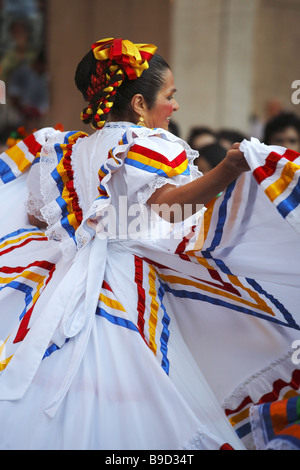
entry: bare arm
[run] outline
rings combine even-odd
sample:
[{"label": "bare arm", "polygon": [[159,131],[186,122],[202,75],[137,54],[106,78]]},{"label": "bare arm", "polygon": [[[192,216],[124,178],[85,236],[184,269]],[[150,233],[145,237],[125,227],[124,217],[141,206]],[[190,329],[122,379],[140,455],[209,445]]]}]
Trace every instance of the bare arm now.
[{"label": "bare arm", "polygon": [[[157,211],[157,207],[166,204],[169,206],[176,204],[182,208],[180,216],[176,216],[176,220],[171,220],[171,222],[182,220],[184,206],[188,204],[191,205],[192,213],[195,213],[200,204],[206,204],[213,199],[216,195],[222,191],[243,172],[249,170],[249,168],[243,154],[239,149],[239,144],[234,144],[232,148],[228,151],[224,160],[220,162],[217,166],[200,178],[180,187],[176,187],[166,184],[161,188],[157,189],[147,202],[153,209]],[[164,219],[163,209],[160,214]]]},{"label": "bare arm", "polygon": [[41,229],[44,230],[48,227],[47,226],[46,222],[42,221],[33,215],[29,214],[28,213],[28,217],[30,224],[36,226]]}]

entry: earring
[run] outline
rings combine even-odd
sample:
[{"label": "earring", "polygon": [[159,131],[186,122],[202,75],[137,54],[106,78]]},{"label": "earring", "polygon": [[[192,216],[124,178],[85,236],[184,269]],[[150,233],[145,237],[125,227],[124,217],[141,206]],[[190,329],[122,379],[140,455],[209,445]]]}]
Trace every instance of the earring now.
[{"label": "earring", "polygon": [[143,116],[141,116],[140,115],[139,120],[137,123],[138,126],[146,127],[146,126]]}]

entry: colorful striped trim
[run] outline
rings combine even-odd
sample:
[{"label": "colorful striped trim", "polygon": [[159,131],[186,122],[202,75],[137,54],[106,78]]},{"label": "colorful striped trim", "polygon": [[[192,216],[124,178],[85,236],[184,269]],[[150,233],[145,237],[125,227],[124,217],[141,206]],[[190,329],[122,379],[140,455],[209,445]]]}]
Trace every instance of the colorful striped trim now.
[{"label": "colorful striped trim", "polygon": [[187,157],[185,151],[182,151],[181,154],[172,160],[170,160],[165,156],[151,149],[135,144],[130,149],[124,161],[127,164],[151,173],[155,173],[161,176],[169,178],[179,175],[188,175],[190,174]]},{"label": "colorful striped trim", "polygon": [[257,407],[254,419],[256,427],[259,424],[264,444],[269,449],[276,448],[283,443],[285,449],[288,444],[293,449],[300,449],[300,396],[295,396],[291,398],[261,405]]},{"label": "colorful striped trim", "polygon": [[127,313],[124,308],[117,299],[114,293],[105,280],[103,283],[102,290],[99,299],[96,314],[100,316],[116,326],[128,329],[139,334],[156,357],[164,371],[169,375],[170,365],[168,355],[168,344],[170,333],[170,319],[164,306],[163,301],[165,292],[154,267],[145,262],[140,257],[134,256],[135,280],[138,300],[137,303],[136,320],[131,320],[127,317]]},{"label": "colorful striped trim", "polygon": [[[193,257],[201,265],[206,268],[211,280],[195,279],[197,290],[185,289],[184,286],[192,285],[191,281],[186,281],[186,279],[178,279],[176,283],[170,282],[164,287],[175,296],[181,298],[189,298],[203,301],[257,317],[287,327],[300,330],[300,326],[296,322],[290,313],[283,304],[265,290],[261,286],[256,280],[249,278],[241,278],[234,275],[224,261],[212,255],[221,242],[227,220],[228,206],[232,195],[235,188],[236,182],[232,182],[227,188],[221,198],[217,198],[210,204],[208,210],[204,213],[205,241],[206,247],[200,251],[192,252],[194,251],[184,252],[186,241],[185,239],[178,245],[177,252],[182,258],[190,261]],[[213,211],[217,217],[214,230],[211,234],[211,222]],[[215,205],[219,200],[219,206]],[[205,286],[201,283],[205,282]],[[174,288],[171,284],[175,284]]]},{"label": "colorful striped trim", "polygon": [[138,328],[133,322],[121,315],[127,312],[126,311],[120,302],[118,302],[111,288],[104,279],[102,286],[102,290],[100,294],[99,299],[98,305],[96,311],[96,315],[104,318],[114,325],[125,328],[132,331],[139,332]]},{"label": "colorful striped trim", "polygon": [[114,324],[115,325],[119,326],[138,332],[137,328],[132,321],[131,321],[109,313],[103,308],[99,307],[97,307],[96,312],[96,314],[105,318],[110,322]]},{"label": "colorful striped trim", "polygon": [[40,143],[35,138],[34,133],[24,139],[18,142],[18,143],[1,154],[0,161],[0,178],[4,184],[9,182],[13,180],[29,168],[35,158],[38,158],[42,147]]},{"label": "colorful striped trim", "polygon": [[[137,144],[134,144],[129,150],[125,159],[124,158],[124,163],[133,167],[168,178],[180,175],[189,175],[190,173],[186,152],[183,151],[171,161],[166,156],[148,148]],[[105,186],[103,183],[103,179],[108,175],[110,171],[115,171],[122,164],[122,160],[118,159],[114,154],[119,151],[119,146],[127,145],[128,141],[126,133],[125,133],[120,141],[118,146],[111,149],[108,154],[108,159],[101,167],[98,173],[100,183],[98,188],[99,194],[98,199],[108,199],[109,195]],[[109,161],[113,161],[110,168],[107,167]]]},{"label": "colorful striped trim", "polygon": [[[54,183],[60,194],[56,201],[61,211],[60,223],[62,227],[71,238],[75,241],[75,232],[82,220],[82,211],[80,207],[77,194],[74,185],[74,176],[71,159],[73,148],[79,138],[87,137],[88,134],[81,132],[70,132],[64,135],[64,141],[62,144],[56,143],[54,147],[56,153],[58,164],[51,174]],[[26,170],[32,165],[40,161],[40,157],[42,146],[36,139],[35,135],[32,134],[9,149],[1,154],[0,163],[0,178],[3,183],[7,183],[13,180]]]},{"label": "colorful striped trim", "polygon": [[266,159],[264,165],[259,167],[254,170],[253,174],[259,185],[266,179],[273,175],[276,172],[278,163],[284,158],[291,162],[297,159],[300,155],[300,154],[292,150],[287,149],[282,156],[275,152],[271,152]]},{"label": "colorful striped trim", "polygon": [[[107,192],[105,187],[102,185],[102,181],[109,172],[109,171],[105,166],[105,164],[103,164],[98,172],[99,180],[100,182],[98,188],[99,195],[98,198],[102,198],[107,199],[109,198],[109,196]],[[111,157],[112,151],[110,151],[109,156],[110,159]]]},{"label": "colorful striped trim", "polygon": [[65,135],[64,144],[55,144],[55,150],[57,155],[58,163],[56,167],[52,172],[51,175],[61,195],[56,200],[56,202],[60,208],[61,214],[60,223],[70,237],[75,241],[75,233],[83,218],[82,212],[74,185],[74,172],[72,166],[72,162],[71,158],[74,146],[79,138],[87,137],[88,134],[81,132],[71,132]]},{"label": "colorful striped trim", "polygon": [[[294,210],[298,208],[300,201],[300,154],[292,150],[287,149],[282,155],[272,151],[265,160],[265,164],[255,169],[253,174],[257,182],[264,187],[267,197],[276,205],[277,209],[283,218],[287,218]],[[296,164],[294,160],[299,160]],[[275,176],[279,174],[277,178]]]},{"label": "colorful striped trim", "polygon": [[[42,292],[52,277],[55,270],[55,264],[43,260],[31,263],[26,266],[18,266],[12,267],[4,266],[0,268],[0,291],[8,288],[20,293],[24,296],[24,307],[19,316],[19,324],[17,327],[17,332],[11,337],[9,336],[3,344],[9,346],[7,349],[13,350],[13,345],[22,342],[30,329],[30,321],[37,301]],[[10,353],[9,357],[3,358],[0,362],[0,370],[3,370],[14,355]],[[20,248],[25,244],[19,243],[19,239],[15,239],[17,244],[15,248]],[[3,346],[0,355],[3,353]]]},{"label": "colorful striped trim", "polygon": [[40,229],[31,227],[30,229],[20,229],[16,231],[10,233],[0,239],[0,254],[3,255],[17,249],[21,248],[29,243],[33,241],[48,241],[48,239],[45,235]]},{"label": "colorful striped trim", "polygon": [[[153,264],[145,261],[146,260],[136,256],[134,257],[135,267],[135,280],[137,291],[138,300],[137,305],[137,310],[138,314],[137,325],[139,331],[145,342],[156,356],[160,355],[160,362],[164,371],[169,375],[170,365],[168,355],[168,345],[170,333],[169,327],[170,325],[170,318],[164,305],[163,300],[165,293],[164,285],[161,281]],[[160,344],[159,350],[157,347],[158,340]]]},{"label": "colorful striped trim", "polygon": [[253,399],[249,395],[245,396],[237,406],[232,409],[228,407],[225,409],[225,413],[240,439],[246,439],[251,435],[250,412],[251,405],[264,405],[269,406],[270,404],[288,400],[294,397],[299,397],[300,391],[300,370],[297,369],[292,372],[290,382],[283,381],[281,378],[273,382],[271,390],[263,395],[254,403]]},{"label": "colorful striped trim", "polygon": [[[2,266],[0,269],[0,291],[7,287],[23,293],[25,305],[23,310],[19,316],[20,324],[17,333],[13,340],[13,344],[23,340],[28,331],[28,325],[36,302],[41,292],[50,280],[55,269],[55,264],[43,261],[37,261],[26,266],[18,266],[14,267]],[[8,234],[0,239],[0,254],[4,255],[13,251],[24,248],[28,244],[34,242],[48,241],[46,236],[40,229],[32,227],[28,229],[23,228]]]},{"label": "colorful striped trim", "polygon": [[25,306],[19,317],[20,323],[17,333],[13,341],[15,343],[22,341],[28,332],[28,326],[34,306],[42,291],[52,277],[55,269],[55,265],[46,261],[38,261],[25,266],[9,267],[5,266],[0,268],[0,290],[7,288],[11,288],[23,293],[24,295]]}]

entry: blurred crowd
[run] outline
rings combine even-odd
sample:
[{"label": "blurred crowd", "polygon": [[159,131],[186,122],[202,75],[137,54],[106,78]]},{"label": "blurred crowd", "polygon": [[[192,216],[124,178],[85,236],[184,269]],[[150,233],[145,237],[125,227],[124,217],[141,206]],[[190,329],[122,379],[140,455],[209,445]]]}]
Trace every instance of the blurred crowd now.
[{"label": "blurred crowd", "polygon": [[49,82],[47,73],[44,34],[44,13],[43,8],[44,2],[36,0],[2,0],[0,12],[0,79],[5,83],[6,93],[6,105],[1,107],[0,121],[1,139],[0,144],[4,145],[8,136],[21,126],[31,131],[41,126],[42,119],[49,109]]},{"label": "blurred crowd", "polygon": [[[238,130],[229,128],[225,128],[217,130],[205,125],[196,125],[191,127],[189,131],[186,139],[191,148],[199,152],[199,157],[194,161],[201,172],[205,173],[215,167],[225,156],[227,151],[234,143],[241,142],[245,139],[249,139],[254,136],[267,145],[277,145],[285,147],[300,153],[300,119],[298,115],[288,110],[284,110],[279,104],[279,100],[272,100],[266,104],[269,110],[266,121],[253,120],[249,135]],[[177,124],[171,122],[170,130],[180,138],[180,130]]]},{"label": "blurred crowd", "polygon": [[[50,102],[49,82],[45,46],[46,42],[44,37],[45,3],[41,0],[0,0],[0,79],[6,84],[6,106],[0,106],[0,147],[5,148],[9,137],[10,142],[23,138],[26,132],[30,133],[43,125],[43,118],[49,110]],[[244,138],[257,137],[262,143],[282,145],[300,152],[300,130],[299,117],[294,113],[284,110],[278,98],[266,101],[265,108],[265,119],[261,120],[254,116],[250,117],[248,134],[232,128],[213,129],[204,123],[197,123],[189,129],[188,135],[180,136],[180,125],[175,122],[170,122],[170,131],[187,141],[192,148],[199,151],[199,156],[196,162],[201,172],[205,173],[218,164],[224,157],[229,147],[236,142],[241,142]]]}]

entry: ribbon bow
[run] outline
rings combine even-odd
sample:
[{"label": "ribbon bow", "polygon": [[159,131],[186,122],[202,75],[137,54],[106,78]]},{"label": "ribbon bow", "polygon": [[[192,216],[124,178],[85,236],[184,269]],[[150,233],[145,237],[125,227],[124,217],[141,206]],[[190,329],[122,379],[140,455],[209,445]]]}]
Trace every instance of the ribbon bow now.
[{"label": "ribbon bow", "polygon": [[95,58],[99,60],[105,60],[109,59],[113,60],[122,67],[130,80],[140,77],[143,71],[149,67],[148,63],[153,56],[157,48],[155,45],[149,44],[134,44],[128,40],[116,39],[112,38],[108,38],[96,42],[92,46]]}]

